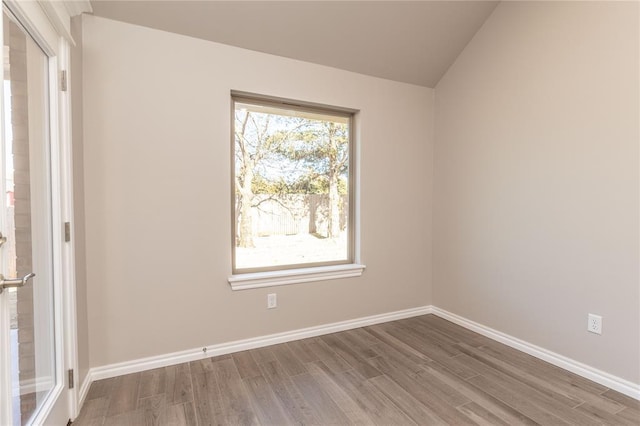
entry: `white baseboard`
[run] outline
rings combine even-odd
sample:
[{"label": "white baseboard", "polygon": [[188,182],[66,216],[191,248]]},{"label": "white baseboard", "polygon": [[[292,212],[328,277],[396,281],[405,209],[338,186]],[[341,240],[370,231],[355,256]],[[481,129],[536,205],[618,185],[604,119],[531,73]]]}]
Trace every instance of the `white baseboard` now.
[{"label": "white baseboard", "polygon": [[78,397],[80,407],[82,406],[93,381],[197,360],[312,337],[392,321],[428,314],[433,314],[473,331],[591,380],[636,399],[640,399],[640,385],[625,380],[506,334],[436,307],[429,305],[426,306],[365,317],[318,326],[208,346],[204,348],[199,348],[150,357],[103,366],[90,369],[81,386]]},{"label": "white baseboard", "polygon": [[79,414],[88,393],[89,389],[91,385],[95,379],[92,376],[92,372],[93,371],[89,370],[82,383],[79,389],[77,397],[78,402],[76,406],[77,408],[77,413],[75,413],[76,417]]},{"label": "white baseboard", "polygon": [[432,307],[432,313],[442,318],[501,343],[528,354],[583,377],[624,394],[632,398],[640,400],[640,385],[626,380],[540,347],[496,330],[447,311],[436,307]]},{"label": "white baseboard", "polygon": [[432,313],[431,306],[420,307],[360,318],[269,335],[213,345],[203,348],[199,348],[129,361],[98,367],[91,369],[88,375],[91,381],[104,379],[113,377],[192,361],[271,345],[323,335],[356,328]]}]

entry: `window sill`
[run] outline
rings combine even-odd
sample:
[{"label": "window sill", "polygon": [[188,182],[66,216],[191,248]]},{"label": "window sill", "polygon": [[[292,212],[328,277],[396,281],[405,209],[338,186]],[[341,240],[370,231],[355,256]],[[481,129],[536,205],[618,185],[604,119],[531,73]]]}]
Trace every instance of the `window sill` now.
[{"label": "window sill", "polygon": [[343,265],[336,265],[296,269],[276,271],[252,273],[233,275],[227,279],[233,291],[240,290],[286,285],[325,280],[338,279],[342,278],[357,277],[362,275],[365,265],[355,264],[347,264]]}]

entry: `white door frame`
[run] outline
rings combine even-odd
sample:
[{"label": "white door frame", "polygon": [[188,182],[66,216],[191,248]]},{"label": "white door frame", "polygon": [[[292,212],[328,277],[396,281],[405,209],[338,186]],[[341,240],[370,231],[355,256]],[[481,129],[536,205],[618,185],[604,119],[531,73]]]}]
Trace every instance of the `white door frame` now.
[{"label": "white door frame", "polygon": [[[54,318],[55,352],[61,356],[56,356],[56,384],[51,393],[52,397],[41,408],[32,420],[33,425],[76,418],[78,411],[78,384],[73,382],[73,389],[69,389],[68,370],[78,371],[75,271],[75,250],[73,237],[65,243],[64,222],[73,223],[73,188],[70,93],[62,90],[60,76],[63,70],[68,73],[70,66],[70,22],[71,16],[91,9],[87,1],[84,9],[75,3],[69,5],[61,1],[35,1],[3,0],[7,6],[49,57],[49,106],[51,158],[52,219],[53,229],[54,300],[59,302],[55,304]],[[0,395],[11,395],[10,359],[0,354]],[[0,424],[7,424],[12,411],[10,398],[0,398]],[[6,298],[0,297],[0,324],[8,324],[8,312]],[[8,333],[0,331],[0,348],[9,348]],[[61,397],[66,399],[68,403],[56,404]],[[3,25],[0,19],[0,35]],[[0,109],[2,99],[0,95]]]}]

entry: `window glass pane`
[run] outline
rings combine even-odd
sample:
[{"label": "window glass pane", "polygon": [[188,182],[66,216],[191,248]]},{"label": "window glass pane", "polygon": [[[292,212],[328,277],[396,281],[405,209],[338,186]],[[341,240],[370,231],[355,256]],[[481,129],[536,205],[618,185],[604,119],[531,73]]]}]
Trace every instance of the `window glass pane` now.
[{"label": "window glass pane", "polygon": [[48,97],[49,87],[49,58],[8,11],[3,12],[3,54],[4,58],[3,105],[2,117],[4,132],[0,146],[0,184],[3,188],[4,203],[0,212],[0,230],[7,239],[0,247],[0,272],[7,279],[20,279],[31,274],[36,274],[21,287],[5,290],[9,302],[12,399],[12,417],[15,424],[29,424],[33,417],[53,395],[52,391],[56,385],[53,280],[52,272],[50,156]]},{"label": "window glass pane", "polygon": [[234,271],[283,269],[310,265],[347,263],[351,261],[350,190],[350,116],[342,113],[329,113],[323,110],[287,108],[267,103],[235,99],[234,142],[235,258]]}]

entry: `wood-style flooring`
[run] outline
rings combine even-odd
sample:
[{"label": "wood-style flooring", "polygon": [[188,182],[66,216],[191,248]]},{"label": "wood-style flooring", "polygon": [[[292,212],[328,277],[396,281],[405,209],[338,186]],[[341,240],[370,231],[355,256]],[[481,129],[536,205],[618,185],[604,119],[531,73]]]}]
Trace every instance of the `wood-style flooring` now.
[{"label": "wood-style flooring", "polygon": [[298,424],[321,425],[471,425],[535,425],[640,425],[640,402],[460,327],[433,315],[418,317],[147,371],[93,382],[81,412],[74,425],[277,425]]}]

